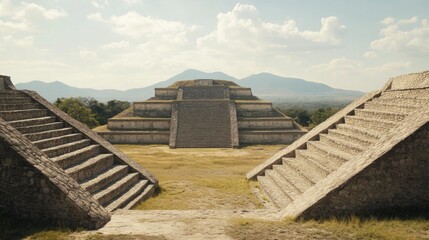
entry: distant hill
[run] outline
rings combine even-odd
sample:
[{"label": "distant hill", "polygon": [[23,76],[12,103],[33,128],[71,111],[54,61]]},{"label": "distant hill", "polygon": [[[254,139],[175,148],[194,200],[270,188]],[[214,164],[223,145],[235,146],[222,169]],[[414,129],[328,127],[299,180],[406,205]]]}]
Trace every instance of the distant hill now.
[{"label": "distant hill", "polygon": [[109,89],[105,90],[72,87],[58,81],[48,83],[40,81],[34,81],[16,84],[17,89],[25,89],[34,90],[51,102],[55,101],[58,97],[92,97],[100,101],[105,102],[113,99],[129,101],[131,102],[140,100],[144,100],[154,95],[154,88],[159,87],[166,87],[180,80],[205,79],[218,79],[234,81],[238,84],[244,87],[250,87],[255,95],[264,98],[286,98],[298,96],[315,97],[321,96],[328,97],[344,97],[354,99],[363,95],[363,92],[348,90],[336,89],[324,84],[302,80],[302,79],[282,77],[267,73],[259,73],[242,79],[238,79],[221,72],[208,73],[193,69],[189,69],[166,80],[147,87],[130,89],[125,91]]}]

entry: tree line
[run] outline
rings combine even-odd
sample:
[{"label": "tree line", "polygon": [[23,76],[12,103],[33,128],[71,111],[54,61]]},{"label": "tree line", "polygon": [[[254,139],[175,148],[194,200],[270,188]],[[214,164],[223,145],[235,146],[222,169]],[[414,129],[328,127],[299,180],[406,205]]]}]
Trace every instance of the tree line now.
[{"label": "tree line", "polygon": [[323,122],[331,116],[337,112],[342,108],[332,107],[334,108],[329,107],[325,108],[320,108],[315,110],[313,109],[306,109],[300,108],[284,109],[280,108],[278,109],[286,115],[292,118],[299,124],[310,129],[314,127]]},{"label": "tree line", "polygon": [[93,98],[81,97],[71,97],[67,98],[58,98],[54,103],[54,105],[72,117],[81,122],[87,125],[91,128],[101,125],[107,124],[108,119],[118,114],[131,106],[130,102],[117,100],[112,100],[105,103],[100,102]]}]

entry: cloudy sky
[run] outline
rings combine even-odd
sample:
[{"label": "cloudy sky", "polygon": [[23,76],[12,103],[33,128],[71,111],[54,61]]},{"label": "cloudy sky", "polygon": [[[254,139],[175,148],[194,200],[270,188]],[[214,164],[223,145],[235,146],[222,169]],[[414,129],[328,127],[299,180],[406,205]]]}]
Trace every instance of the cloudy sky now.
[{"label": "cloudy sky", "polygon": [[362,0],[358,1],[332,0],[305,0],[237,1],[226,0],[206,1],[198,0],[42,0],[36,1],[0,0],[0,74],[11,76],[14,82],[25,82],[37,79],[48,82],[58,80],[70,85],[80,87],[126,89],[145,86],[164,80],[189,68],[197,69],[208,72],[221,71],[238,78],[261,72],[268,72],[282,76],[295,77],[328,84],[334,87],[367,91],[379,88],[392,76],[412,72],[429,70],[429,0],[392,0],[386,1]]}]

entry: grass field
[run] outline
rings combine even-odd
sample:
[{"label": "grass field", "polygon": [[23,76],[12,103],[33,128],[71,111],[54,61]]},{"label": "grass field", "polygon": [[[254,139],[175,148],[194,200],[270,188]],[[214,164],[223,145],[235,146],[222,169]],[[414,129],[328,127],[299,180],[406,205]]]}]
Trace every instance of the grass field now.
[{"label": "grass field", "polygon": [[245,178],[244,174],[259,163],[279,150],[283,146],[251,146],[240,149],[170,149],[166,146],[155,145],[149,146],[136,147],[132,145],[116,145],[119,149],[128,154],[131,158],[136,160],[159,179],[161,191],[158,196],[142,203],[137,209],[250,209],[262,207],[259,201],[250,190],[249,183]]},{"label": "grass field", "polygon": [[[140,204],[136,209],[152,210],[229,209],[252,209],[263,208],[259,201],[249,189],[257,182],[248,182],[244,176],[246,172],[279,150],[283,146],[250,146],[239,149],[170,149],[164,145],[148,145],[144,146],[130,145],[115,145],[131,158],[138,162],[159,179],[160,183],[160,190],[158,195]],[[354,218],[347,220],[308,221],[304,222],[291,220],[277,221],[267,221],[251,219],[230,219],[228,225],[225,230],[226,234],[234,239],[360,239],[429,239],[429,218],[398,219],[364,219]],[[0,217],[0,239],[19,239],[25,237],[31,239],[73,239],[77,233],[68,229],[48,229],[28,223],[16,222]],[[166,239],[161,237],[112,235],[108,236],[96,234],[90,234],[84,239]]]}]

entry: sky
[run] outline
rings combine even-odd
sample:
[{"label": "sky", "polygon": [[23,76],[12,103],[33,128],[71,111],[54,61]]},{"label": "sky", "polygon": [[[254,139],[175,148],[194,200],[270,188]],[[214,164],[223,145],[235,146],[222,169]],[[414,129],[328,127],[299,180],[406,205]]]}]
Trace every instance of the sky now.
[{"label": "sky", "polygon": [[366,91],[380,89],[390,77],[408,73],[429,70],[429,0],[362,0],[358,1],[344,0],[304,0],[238,1],[222,0],[211,1],[195,0],[31,0],[0,0],[0,74],[11,76],[14,83],[41,80],[46,82],[60,81],[72,86],[102,89],[127,89],[147,86],[167,79],[187,69],[196,69],[207,72],[221,71],[237,78],[243,78],[263,71],[286,77],[296,77],[311,81],[324,83],[337,88]]}]

